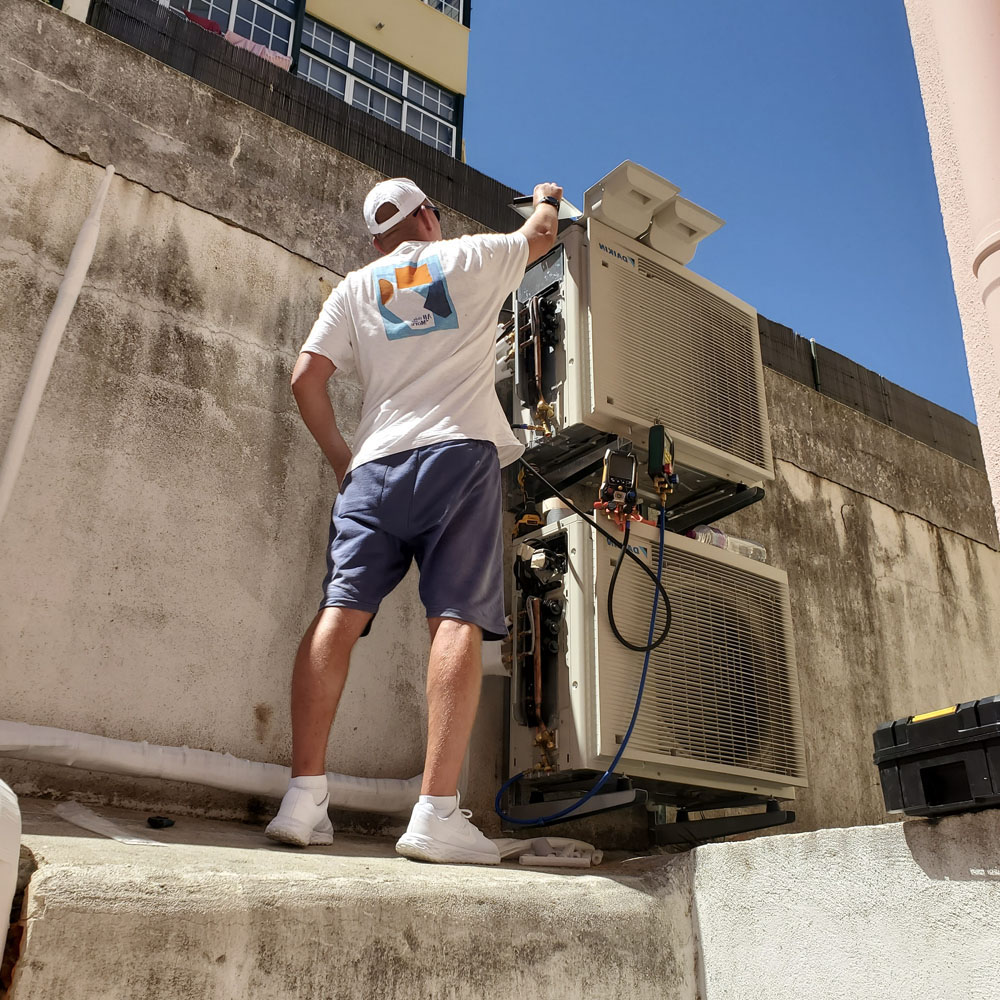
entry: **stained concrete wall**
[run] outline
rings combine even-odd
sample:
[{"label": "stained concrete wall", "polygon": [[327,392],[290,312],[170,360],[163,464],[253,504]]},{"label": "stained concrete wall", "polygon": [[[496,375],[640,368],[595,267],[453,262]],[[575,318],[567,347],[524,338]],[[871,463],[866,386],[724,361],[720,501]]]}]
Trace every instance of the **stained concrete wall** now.
[{"label": "stained concrete wall", "polygon": [[[8,0],[0,30],[0,175],[2,287],[6,363],[0,369],[0,435],[10,428],[35,344],[103,163],[118,168],[95,261],[54,370],[10,513],[0,528],[0,618],[5,717],[134,739],[189,744],[282,763],[289,758],[288,674],[295,645],[316,604],[333,478],[296,414],[286,383],[294,355],[329,285],[371,253],[358,221],[363,194],[378,177],[371,169],[32,0]],[[772,372],[766,380],[779,476],[764,503],[732,520],[733,530],[762,540],[790,575],[812,787],[798,803],[801,829],[883,820],[869,740],[877,721],[994,692],[1000,571],[986,479],[958,462]],[[362,645],[331,745],[330,767],[363,775],[409,776],[422,764],[424,638],[421,609],[410,579],[381,611],[374,635]],[[119,802],[244,815],[271,808],[245,798],[5,762],[2,771],[22,791],[80,792]],[[502,775],[502,680],[487,680],[473,748],[470,802],[478,814],[487,813]],[[334,400],[349,433],[359,412],[357,388],[338,380]],[[474,221],[445,210],[446,234],[478,227]]]},{"label": "stained concrete wall", "polygon": [[[126,738],[207,747],[254,759],[287,760],[291,751],[287,706],[289,670],[296,643],[318,604],[333,477],[297,415],[287,382],[297,350],[333,282],[371,249],[346,217],[377,177],[368,169],[39,4],[12,3],[2,26],[2,242],[5,363],[0,371],[0,436],[10,429],[38,338],[100,171],[88,161],[114,162],[120,174],[110,192],[95,258],[52,374],[10,510],[0,529],[0,622],[5,717]],[[332,769],[364,775],[410,776],[422,764],[424,624],[412,580],[385,605],[345,700],[329,756]],[[5,764],[5,772],[35,788],[71,789],[81,779],[69,773]],[[332,393],[349,438],[358,418],[361,396],[355,383],[338,379]],[[155,791],[139,783],[90,778],[84,785],[147,801]],[[245,803],[220,797],[223,807],[245,812]],[[182,791],[166,789],[168,807]]]},{"label": "stained concrete wall", "polygon": [[694,851],[692,890],[699,957],[699,998],[706,1000],[907,1000],[914,997],[933,997],[937,1000],[988,1000],[996,995],[996,957],[1000,928],[1000,811],[993,811],[926,821],[775,837],[744,843],[703,846]]},{"label": "stained concrete wall", "polygon": [[789,578],[810,788],[796,800],[797,829],[877,823],[886,818],[877,773],[872,763],[872,731],[882,722],[994,693],[1000,648],[1000,560],[987,480],[982,474],[936,450],[778,373],[767,372],[766,387],[777,475],[764,501],[719,523],[727,531],[763,542],[772,563],[786,570]]}]

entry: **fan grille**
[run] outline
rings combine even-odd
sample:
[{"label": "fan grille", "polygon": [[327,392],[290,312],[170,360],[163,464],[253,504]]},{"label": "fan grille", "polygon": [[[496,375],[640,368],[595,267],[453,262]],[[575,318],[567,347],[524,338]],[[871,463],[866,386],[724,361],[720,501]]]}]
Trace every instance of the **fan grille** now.
[{"label": "fan grille", "polygon": [[[797,683],[794,666],[787,585],[710,558],[670,547],[665,545],[664,584],[672,604],[672,628],[666,641],[652,652],[643,701],[626,756],[639,760],[688,759],[793,778],[805,778]],[[606,596],[615,558],[611,552],[598,551],[599,622],[598,687],[601,753],[614,752],[631,719],[644,655],[626,649],[614,639],[607,621]],[[627,559],[615,585],[615,619],[624,637],[637,644],[646,642],[653,591],[651,580]],[[657,542],[648,545],[655,566]],[[657,629],[662,629],[664,614],[661,603]]]},{"label": "fan grille", "polygon": [[673,433],[683,433],[772,474],[772,456],[764,413],[756,313],[748,313],[691,280],[640,255],[634,268],[601,259],[602,255],[592,250],[591,269],[594,291],[590,304],[595,353],[594,388],[596,407],[608,403],[623,412],[650,419],[659,418]]}]

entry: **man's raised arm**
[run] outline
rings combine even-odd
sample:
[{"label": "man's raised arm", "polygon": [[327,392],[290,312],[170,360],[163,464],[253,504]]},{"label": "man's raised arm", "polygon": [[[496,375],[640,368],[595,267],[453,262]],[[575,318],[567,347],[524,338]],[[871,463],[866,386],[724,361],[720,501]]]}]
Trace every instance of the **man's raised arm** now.
[{"label": "man's raised arm", "polygon": [[558,228],[559,203],[563,193],[562,187],[554,183],[546,182],[536,185],[533,194],[534,211],[518,231],[527,238],[529,250],[528,264],[533,263],[550,250],[554,244]]}]

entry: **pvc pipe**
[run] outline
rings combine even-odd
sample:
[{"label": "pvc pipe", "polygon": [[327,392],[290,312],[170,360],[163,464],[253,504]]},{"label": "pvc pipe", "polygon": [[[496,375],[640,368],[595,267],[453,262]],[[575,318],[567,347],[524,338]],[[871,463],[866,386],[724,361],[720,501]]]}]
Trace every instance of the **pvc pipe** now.
[{"label": "pvc pipe", "polygon": [[[153,745],[10,721],[0,721],[0,756],[78,767],[89,770],[194,783],[240,793],[281,798],[286,791],[290,777],[290,768],[274,764],[251,761],[212,751]],[[351,810],[390,814],[405,813],[412,809],[419,796],[422,774],[409,779],[362,778],[327,772],[331,806]]]},{"label": "pvc pipe", "polygon": [[969,266],[979,282],[981,297],[986,310],[995,367],[991,380],[994,384],[1000,372],[1000,57],[1000,4],[995,0],[931,0],[929,6],[940,63],[941,79],[948,106],[951,127],[964,190],[972,248]]},{"label": "pvc pipe", "polygon": [[0,779],[0,954],[2,954],[9,926],[9,916],[16,889],[18,871],[21,830],[21,818],[17,798],[11,789]]},{"label": "pvc pipe", "polygon": [[980,258],[1000,241],[1000,78],[1000,5],[994,0],[932,0],[930,7],[940,61],[940,66],[969,214],[969,225],[973,242],[973,269],[977,271]]},{"label": "pvc pipe", "polygon": [[99,233],[101,212],[114,172],[113,166],[108,165],[89,214],[80,231],[72,252],[52,310],[42,333],[0,468],[0,522],[6,512],[57,351],[69,319],[77,300],[92,259]]}]

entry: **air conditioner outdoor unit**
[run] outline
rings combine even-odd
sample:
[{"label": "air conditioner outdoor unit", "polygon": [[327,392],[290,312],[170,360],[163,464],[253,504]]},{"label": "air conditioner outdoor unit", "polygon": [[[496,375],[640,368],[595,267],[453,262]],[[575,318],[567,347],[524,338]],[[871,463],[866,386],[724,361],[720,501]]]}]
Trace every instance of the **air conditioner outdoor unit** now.
[{"label": "air conditioner outdoor unit", "polygon": [[[691,801],[686,789],[716,790],[718,803],[769,798],[794,799],[796,788],[807,786],[802,728],[786,574],[777,568],[669,532],[664,539],[663,585],[672,603],[672,626],[666,641],[651,652],[646,686],[635,729],[616,771],[649,788],[672,792],[676,801]],[[645,656],[618,643],[608,622],[607,595],[619,549],[576,515],[523,536],[517,543],[513,587],[515,615],[510,728],[510,771],[541,787],[581,772],[604,772],[618,751],[632,715]],[[626,557],[615,587],[614,614],[620,633],[637,646],[647,642],[654,587],[652,581]],[[655,574],[659,543],[657,529],[638,522],[631,529],[630,546]],[[657,635],[665,620],[662,602],[658,612]]]},{"label": "air conditioner outdoor unit", "polygon": [[676,465],[733,483],[755,484],[774,476],[756,310],[663,254],[593,218],[566,227],[553,251],[529,268],[517,293],[513,423],[541,428],[548,419],[551,433],[530,429],[525,436],[529,459],[545,468],[566,456],[620,435],[644,448],[650,424],[661,422],[676,444]]}]

